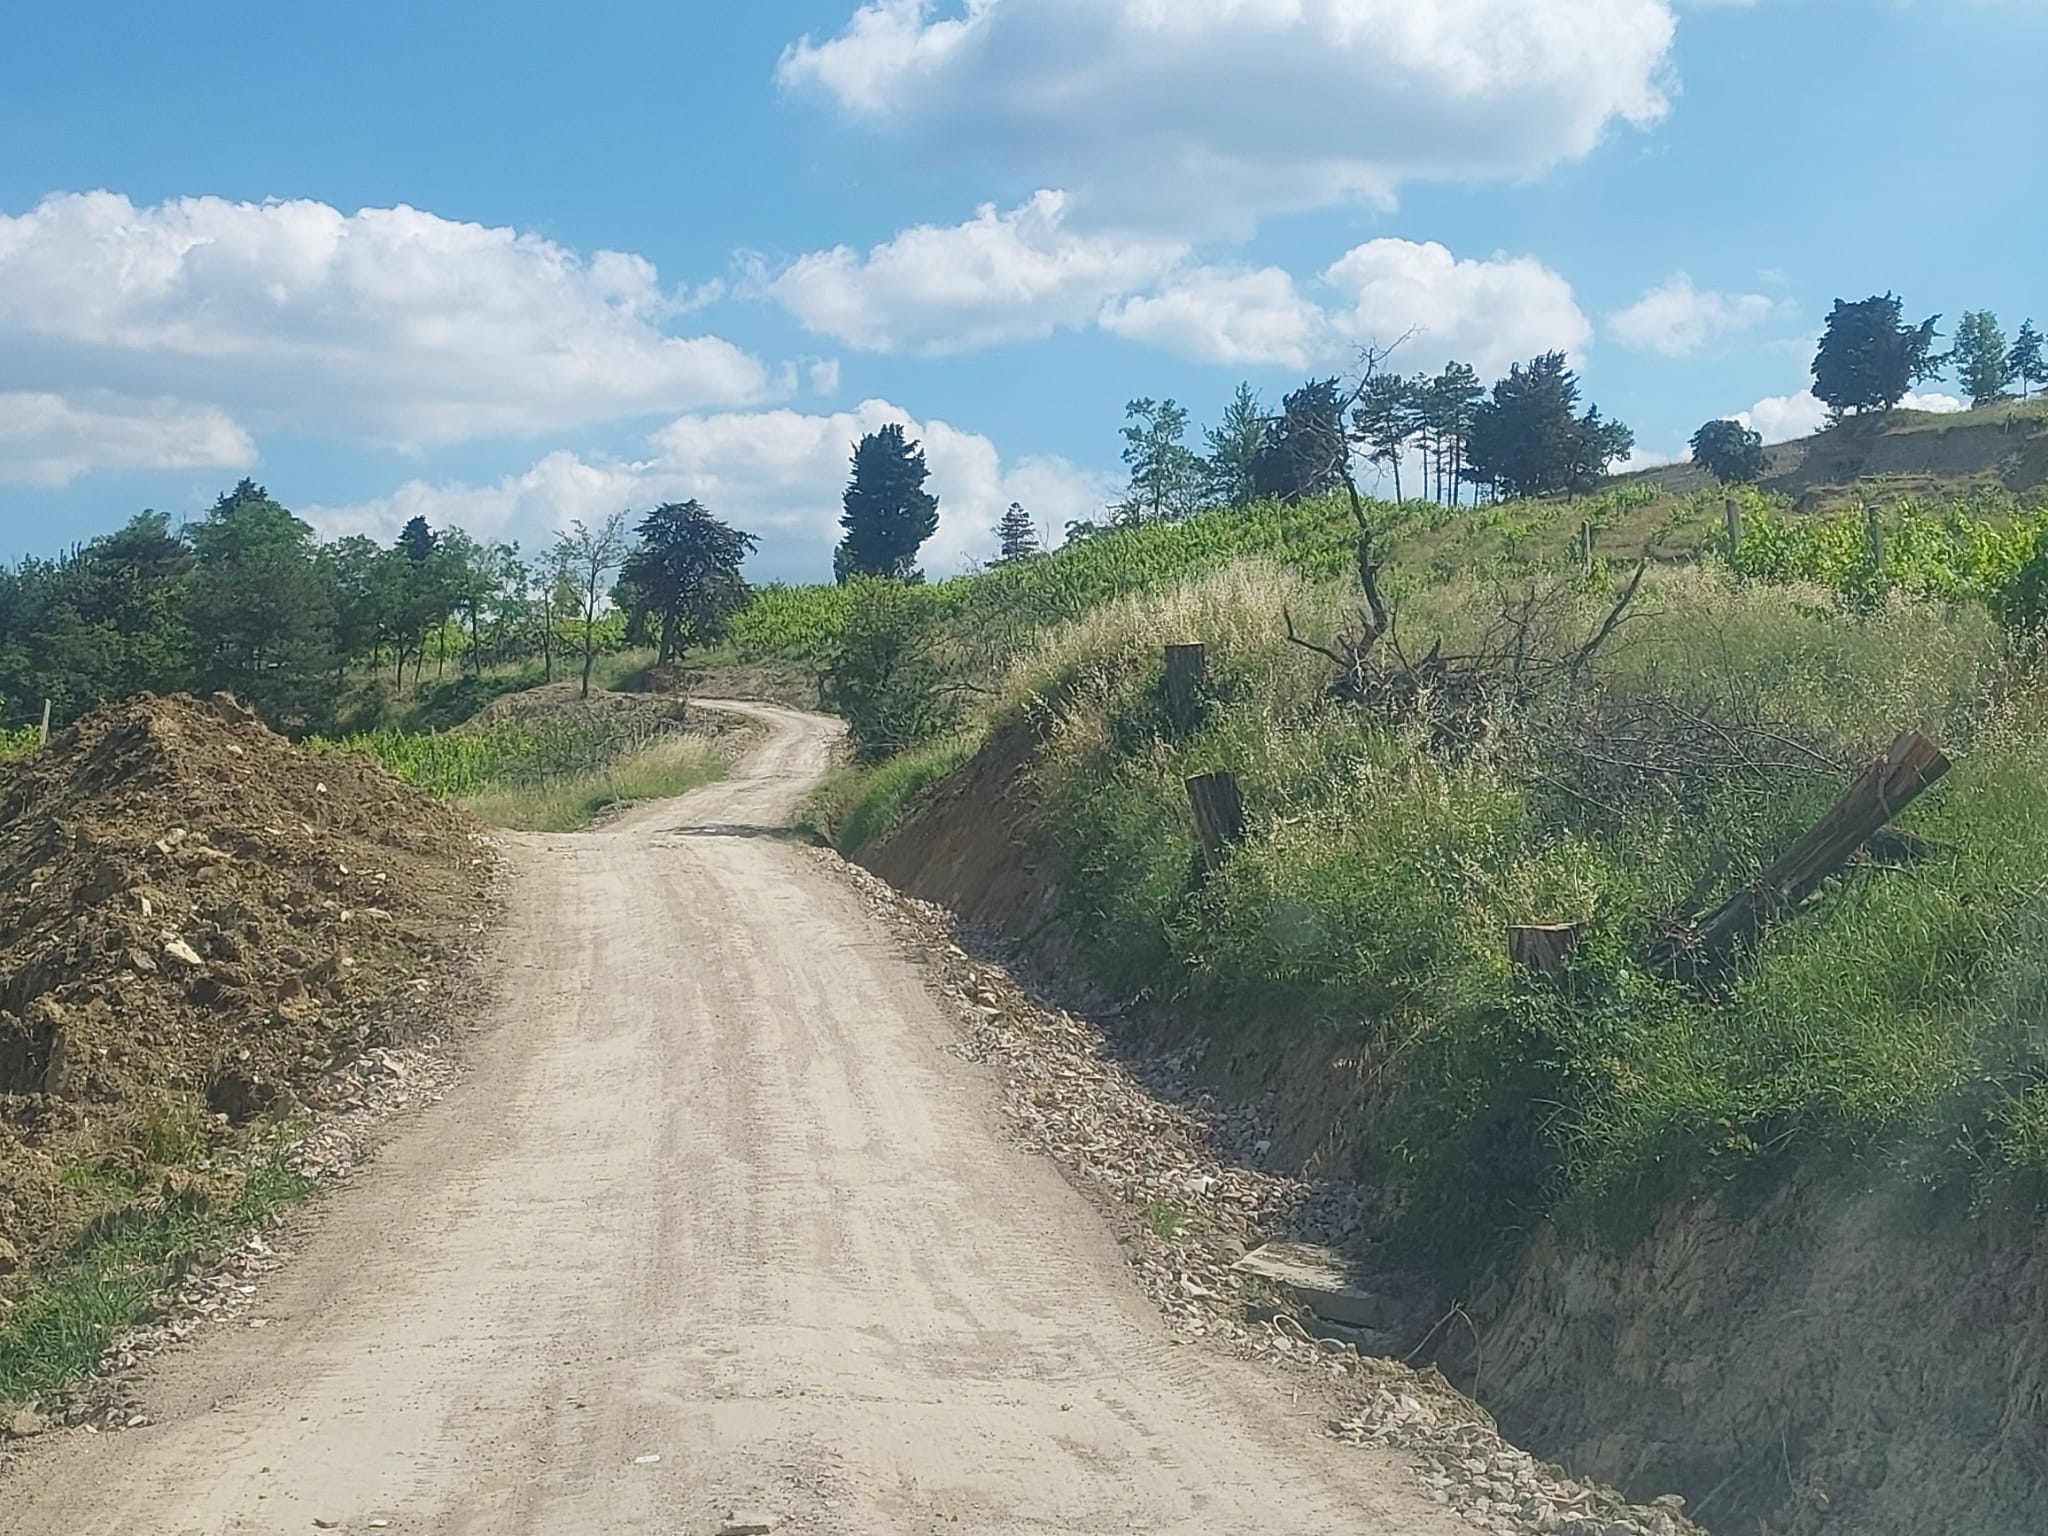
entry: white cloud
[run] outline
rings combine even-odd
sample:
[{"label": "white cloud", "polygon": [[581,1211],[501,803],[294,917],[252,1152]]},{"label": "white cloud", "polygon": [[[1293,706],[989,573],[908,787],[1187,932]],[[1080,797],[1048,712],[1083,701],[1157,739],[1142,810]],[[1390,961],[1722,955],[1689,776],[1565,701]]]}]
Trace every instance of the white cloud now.
[{"label": "white cloud", "polygon": [[970,221],[954,226],[916,225],[862,255],[845,246],[804,255],[768,283],[766,291],[806,328],[853,346],[879,351],[936,355],[1048,335],[1058,328],[1087,323],[1104,302],[1151,281],[1183,259],[1184,244],[1129,236],[1077,234],[1066,227],[1067,199],[1061,191],[1044,190],[1006,213],[984,204]]},{"label": "white cloud", "polygon": [[1650,124],[1665,114],[1675,18],[1668,0],[971,0],[942,7],[929,0],[867,0],[835,37],[802,39],[787,49],[776,72],[785,88],[813,92],[935,157],[984,159],[1039,182],[1073,187],[1126,220],[1150,214],[1241,217],[1362,197],[1385,201],[1407,180],[1529,176],[1592,151],[1615,123]]},{"label": "white cloud", "polygon": [[1717,339],[1749,329],[1767,319],[1778,306],[1769,296],[1750,293],[1730,294],[1697,288],[1689,274],[1681,271],[1644,293],[1635,303],[1607,317],[1608,329],[1628,347],[1673,358],[1689,358]]},{"label": "white cloud", "polygon": [[838,394],[841,386],[841,365],[839,359],[812,360],[806,367],[806,377],[811,393],[827,397]]},{"label": "white cloud", "polygon": [[1177,275],[1151,294],[1127,297],[1104,308],[1101,327],[1120,336],[1157,345],[1184,357],[1208,363],[1276,366],[1305,371],[1329,349],[1329,327],[1325,312],[1300,294],[1290,274],[1274,266],[1250,271],[1201,266]]},{"label": "white cloud", "polygon": [[1592,326],[1576,302],[1569,282],[1533,258],[1497,255],[1489,259],[1460,259],[1441,244],[1381,238],[1354,248],[1325,271],[1324,278],[1346,301],[1332,316],[1332,328],[1345,342],[1389,345],[1411,330],[1414,336],[1393,365],[1405,368],[1412,356],[1432,365],[1448,358],[1469,362],[1487,379],[1505,372],[1510,364],[1552,349],[1581,354],[1593,338]]},{"label": "white cloud", "polygon": [[630,416],[758,400],[773,382],[760,362],[719,338],[671,336],[665,325],[718,290],[669,294],[644,258],[611,251],[584,257],[551,241],[510,229],[449,221],[405,206],[346,214],[318,202],[241,203],[194,197],[140,209],[119,194],[54,194],[21,216],[0,216],[0,385],[75,398],[88,389],[184,400],[192,411],[223,411],[257,432],[280,429],[335,435],[409,449],[494,434],[530,433]]},{"label": "white cloud", "polygon": [[1909,392],[1900,402],[1902,408],[1940,414],[1958,413],[1966,409],[1966,402],[1959,397],[1943,392]]},{"label": "white cloud", "polygon": [[1827,426],[1828,408],[1809,391],[1796,394],[1763,398],[1746,410],[1735,413],[1732,418],[1760,435],[1768,445],[1814,434]]},{"label": "white cloud", "polygon": [[72,398],[39,391],[0,391],[0,480],[61,487],[93,470],[236,469],[250,466],[257,456],[254,442],[240,425],[219,409],[172,400],[127,398],[102,391],[81,391]]},{"label": "white cloud", "polygon": [[453,522],[486,539],[517,539],[532,549],[573,518],[595,518],[623,506],[645,508],[666,500],[699,497],[718,515],[762,538],[762,551],[750,567],[760,578],[821,579],[827,577],[852,447],[866,433],[896,421],[924,446],[931,473],[929,488],[941,498],[941,526],[921,557],[928,571],[943,575],[993,551],[993,524],[1013,499],[1057,531],[1070,519],[1095,515],[1117,489],[1117,481],[1048,456],[1005,462],[992,440],[936,419],[920,422],[885,400],[869,399],[846,411],[814,415],[790,410],[685,415],[652,434],[645,456],[630,460],[587,459],[567,452],[552,453],[525,471],[485,485],[409,482],[387,497],[353,506],[305,509],[304,514],[329,535],[363,531],[387,540],[414,514],[437,526]]}]

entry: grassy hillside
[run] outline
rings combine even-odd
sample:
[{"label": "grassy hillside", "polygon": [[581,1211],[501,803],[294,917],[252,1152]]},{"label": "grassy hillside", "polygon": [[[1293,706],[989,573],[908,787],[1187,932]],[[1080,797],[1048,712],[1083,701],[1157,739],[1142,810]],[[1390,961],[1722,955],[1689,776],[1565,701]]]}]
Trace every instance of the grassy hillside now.
[{"label": "grassy hillside", "polygon": [[[936,595],[954,665],[993,683],[970,730],[837,783],[820,816],[849,848],[893,828],[989,729],[1034,740],[1032,857],[1055,867],[1065,929],[1098,978],[1193,1013],[1236,1056],[1340,1092],[1337,1135],[1417,1240],[1446,1258],[1472,1258],[1549,1215],[1646,1214],[1692,1189],[1791,1156],[1880,1157],[1931,1181],[2048,1175],[2048,902],[2038,872],[2048,865],[2048,695],[2029,642],[1998,622],[2041,578],[2040,515],[2005,497],[1891,509],[1879,560],[1866,517],[1800,518],[1767,492],[1747,492],[1744,546],[1726,551],[1719,491],[1679,497],[1634,484],[1592,501],[1463,511],[1386,507],[1398,646],[1383,645],[1364,688],[1284,631],[1335,649],[1359,624],[1348,513],[1336,503],[1228,514],[1117,535],[1032,564],[943,584]],[[1957,760],[1952,777],[1908,812],[1892,852],[1856,864],[1712,987],[1659,978],[1640,959],[1660,933],[1739,889],[1829,807],[1856,770],[1908,727],[1932,733]],[[1251,812],[1247,840],[1218,872],[1201,871],[1182,781],[1218,767],[1238,774]],[[1212,680],[1200,729],[1176,736],[1160,712],[1161,647],[1188,638],[1209,644]],[[1536,981],[1510,964],[1504,935],[1516,923],[1584,923],[1586,939],[1559,982]],[[1663,555],[1613,636],[1580,666],[1566,664],[1600,627],[1624,580],[1609,554]],[[784,617],[837,600],[791,592],[774,598]],[[989,828],[990,856],[1012,860],[1011,829]],[[1585,523],[1597,534],[1590,571],[1576,545]],[[1416,666],[1439,643],[1452,667]]]}]

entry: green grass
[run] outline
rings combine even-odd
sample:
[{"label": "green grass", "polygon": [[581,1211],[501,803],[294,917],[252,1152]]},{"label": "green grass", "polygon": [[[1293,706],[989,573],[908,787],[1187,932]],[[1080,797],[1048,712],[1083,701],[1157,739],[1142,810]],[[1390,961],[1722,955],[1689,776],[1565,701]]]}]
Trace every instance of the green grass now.
[{"label": "green grass", "polygon": [[904,752],[870,769],[851,764],[833,773],[815,793],[801,825],[850,856],[882,839],[897,827],[922,793],[964,763],[979,746],[979,735],[965,732]]},{"label": "green grass", "polygon": [[27,727],[16,730],[0,730],[0,763],[24,759],[39,749],[41,738],[39,727]]},{"label": "green grass", "polygon": [[193,1197],[133,1199],[97,1224],[96,1233],[73,1256],[37,1276],[0,1321],[0,1403],[23,1402],[53,1391],[90,1373],[118,1333],[143,1317],[155,1302],[186,1274],[213,1261],[248,1234],[263,1229],[310,1192],[311,1183],[285,1166],[282,1139],[251,1162],[226,1196],[215,1202]]},{"label": "green grass", "polygon": [[[1238,566],[1188,585],[1110,604],[1043,640],[1014,671],[1001,707],[1038,714],[1050,745],[1036,773],[1063,870],[1061,890],[1099,974],[1119,988],[1171,996],[1256,1052],[1354,1065],[1367,1087],[1343,1134],[1368,1174],[1397,1193],[1417,1249],[1467,1259],[1549,1215],[1653,1211],[1687,1191],[1784,1153],[1876,1156],[1931,1180],[2048,1166],[2048,892],[2038,872],[2048,864],[2048,687],[2020,670],[1984,609],[1891,596],[1871,611],[1847,612],[1810,585],[1745,586],[1705,568],[1657,575],[1594,680],[1616,702],[1674,696],[1699,708],[1765,704],[1777,728],[1862,759],[1906,725],[1932,730],[1958,759],[1953,777],[1903,818],[1935,851],[1901,870],[1857,869],[1776,932],[1730,994],[1710,1000],[1646,976],[1633,960],[1658,920],[1698,887],[1717,897],[1782,849],[1832,802],[1846,774],[1815,772],[1754,787],[1714,773],[1679,799],[1644,798],[1617,817],[1593,815],[1545,776],[1554,765],[1509,724],[1477,746],[1446,749],[1414,723],[1377,722],[1331,700],[1327,662],[1283,641],[1280,608],[1325,637],[1346,620],[1349,593],[1269,565]],[[1221,873],[1199,878],[1182,781],[1220,765],[1240,775],[1251,811],[1250,836]],[[1498,615],[1502,589],[1470,576],[1412,591],[1402,619],[1411,655],[1442,633],[1458,648]],[[1211,644],[1208,722],[1192,740],[1163,739],[1156,704],[1160,639],[1187,633]],[[1532,985],[1509,968],[1503,936],[1510,923],[1587,920],[1593,932],[1562,988]],[[1555,628],[1585,634],[1608,600],[1596,579]]]},{"label": "green grass", "polygon": [[584,828],[602,817],[637,803],[677,796],[723,777],[728,764],[711,745],[701,739],[677,736],[649,743],[609,766],[590,773],[537,785],[496,787],[460,797],[463,807],[486,823],[513,830],[537,832],[567,832]]}]

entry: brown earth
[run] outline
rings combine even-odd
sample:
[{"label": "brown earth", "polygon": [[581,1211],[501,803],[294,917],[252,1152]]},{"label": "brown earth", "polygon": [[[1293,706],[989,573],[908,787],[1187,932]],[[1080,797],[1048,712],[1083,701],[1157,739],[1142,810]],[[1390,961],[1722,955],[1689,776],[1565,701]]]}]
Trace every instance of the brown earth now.
[{"label": "brown earth", "polygon": [[[1945,1192],[1906,1189],[1878,1170],[1808,1170],[1767,1194],[1701,1199],[1671,1210],[1653,1233],[1620,1246],[1544,1228],[1456,1309],[1460,1324],[1429,1339],[1401,1335],[1396,1353],[1435,1359],[1522,1444],[1642,1498],[1677,1488],[1710,1529],[1893,1536],[1964,1530],[1996,1536],[2036,1531],[2048,1470],[2048,1241],[2031,1215],[1974,1210]],[[1002,731],[859,860],[898,888],[1001,935],[1043,986],[1083,1007],[1092,992],[1075,941],[1086,919],[1060,905],[1061,862],[1033,788],[1031,737]],[[1256,1104],[1272,1142],[1263,1166],[1291,1175],[1343,1174],[1351,1126],[1372,1109],[1357,1077],[1314,1032],[1190,1017],[1180,1004],[1134,1008],[1121,1033],[1201,1060],[1201,1077],[1223,1103]],[[1454,1302],[1448,1294],[1418,1297],[1410,1315],[1440,1318]]]},{"label": "brown earth", "polygon": [[573,720],[592,721],[626,730],[679,728],[685,724],[717,731],[726,728],[725,720],[713,714],[689,710],[686,699],[662,693],[614,692],[594,688],[586,698],[576,681],[565,681],[504,695],[493,700],[465,727],[474,729],[510,720],[529,722]]},{"label": "brown earth", "polygon": [[461,815],[356,758],[304,754],[224,694],[209,700],[145,697],[91,714],[27,760],[0,769],[0,1289],[67,1246],[110,1200],[159,1176],[157,1165],[315,1097],[324,1072],[400,1027],[440,967],[478,926],[492,857]]}]

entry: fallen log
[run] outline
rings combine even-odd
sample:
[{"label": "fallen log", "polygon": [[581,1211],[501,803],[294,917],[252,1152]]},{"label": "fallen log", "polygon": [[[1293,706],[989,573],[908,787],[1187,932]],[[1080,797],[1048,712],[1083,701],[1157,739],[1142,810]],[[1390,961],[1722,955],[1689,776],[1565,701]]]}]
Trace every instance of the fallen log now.
[{"label": "fallen log", "polygon": [[1902,733],[1847,789],[1833,808],[1760,876],[1701,919],[1659,939],[1642,957],[1646,969],[1665,978],[1706,986],[1715,985],[1770,926],[1805,903],[1869,841],[1928,788],[1949,773],[1952,764],[1935,742],[1915,730]]}]

